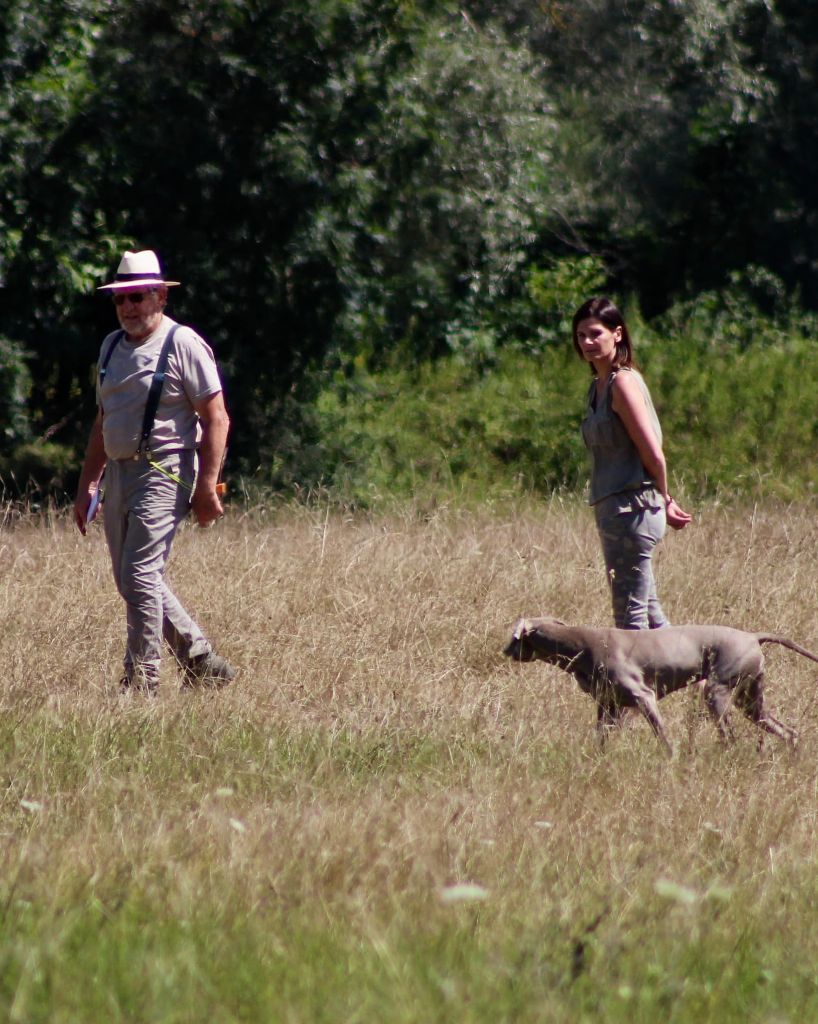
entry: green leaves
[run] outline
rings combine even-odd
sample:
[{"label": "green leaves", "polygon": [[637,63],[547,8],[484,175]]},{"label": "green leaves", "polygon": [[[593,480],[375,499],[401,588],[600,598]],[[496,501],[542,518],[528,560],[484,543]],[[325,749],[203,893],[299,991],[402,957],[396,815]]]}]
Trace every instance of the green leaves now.
[{"label": "green leaves", "polygon": [[224,367],[234,426],[233,456],[250,468],[274,465],[280,444],[312,439],[310,404],[325,372],[355,363],[370,368],[411,367],[455,353],[461,365],[488,375],[509,346],[536,354],[563,342],[572,311],[591,292],[610,288],[652,316],[701,292],[701,308],[725,294],[724,336],[742,332],[733,295],[781,286],[776,308],[788,309],[795,293],[812,303],[818,270],[818,211],[812,77],[818,54],[813,22],[798,9],[755,0],[530,3],[322,0],[262,4],[243,0],[149,0],[125,6],[94,0],[9,0],[0,47],[0,275],[6,282],[1,332],[25,357],[31,376],[24,414],[35,437],[56,427],[55,442],[80,450],[94,404],[89,382],[100,338],[111,327],[110,309],[92,297],[126,247],[153,247],[185,287],[174,294],[171,314],[196,325],[213,344]]}]

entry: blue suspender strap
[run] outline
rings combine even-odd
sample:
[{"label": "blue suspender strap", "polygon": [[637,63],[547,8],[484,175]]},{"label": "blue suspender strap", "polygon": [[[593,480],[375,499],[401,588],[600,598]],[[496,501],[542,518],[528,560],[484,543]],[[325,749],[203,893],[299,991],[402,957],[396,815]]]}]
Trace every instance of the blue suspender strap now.
[{"label": "blue suspender strap", "polygon": [[179,325],[175,324],[169,330],[161,350],[148,395],[139,445],[135,458],[143,452],[150,458],[150,439],[165,377],[170,352],[172,348],[174,335]]},{"label": "blue suspender strap", "polygon": [[120,330],[115,335],[99,365],[99,381],[101,385],[104,381],[108,365],[114,350],[125,334],[124,330]]}]

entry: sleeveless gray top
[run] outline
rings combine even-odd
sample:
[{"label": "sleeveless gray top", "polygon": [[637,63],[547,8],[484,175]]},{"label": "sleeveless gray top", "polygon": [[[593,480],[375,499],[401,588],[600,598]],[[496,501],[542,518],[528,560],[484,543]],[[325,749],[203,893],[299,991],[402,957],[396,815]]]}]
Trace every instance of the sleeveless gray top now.
[{"label": "sleeveless gray top", "polygon": [[[588,394],[587,411],[581,425],[582,435],[590,454],[591,474],[588,502],[591,506],[614,494],[652,488],[654,484],[622,422],[611,406],[611,388],[617,372],[633,373],[641,388],[657,439],[662,445],[662,432],[649,391],[640,373],[636,370],[624,368],[611,374],[601,396],[596,396],[596,379],[592,383]],[[663,504],[657,492],[645,496],[645,501],[635,502],[642,507],[651,507]],[[635,495],[623,495],[627,504]]]}]

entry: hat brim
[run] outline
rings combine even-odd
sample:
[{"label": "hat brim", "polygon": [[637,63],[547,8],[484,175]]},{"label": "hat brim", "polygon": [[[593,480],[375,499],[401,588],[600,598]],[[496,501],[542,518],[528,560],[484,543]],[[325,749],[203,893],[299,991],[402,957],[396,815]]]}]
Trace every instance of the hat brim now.
[{"label": "hat brim", "polygon": [[156,286],[163,285],[167,287],[179,286],[181,282],[166,280],[158,280],[155,278],[146,278],[112,283],[98,287],[97,291],[122,291],[139,287]]}]

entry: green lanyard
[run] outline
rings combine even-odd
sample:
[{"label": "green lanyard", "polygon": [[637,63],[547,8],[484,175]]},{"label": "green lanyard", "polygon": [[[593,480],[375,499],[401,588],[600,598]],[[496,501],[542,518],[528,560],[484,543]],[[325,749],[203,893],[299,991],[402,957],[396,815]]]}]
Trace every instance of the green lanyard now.
[{"label": "green lanyard", "polygon": [[149,458],[148,463],[152,468],[158,471],[168,478],[182,487],[189,492],[192,492],[193,486],[187,483],[177,475],[162,467],[159,463],[154,460]]}]

